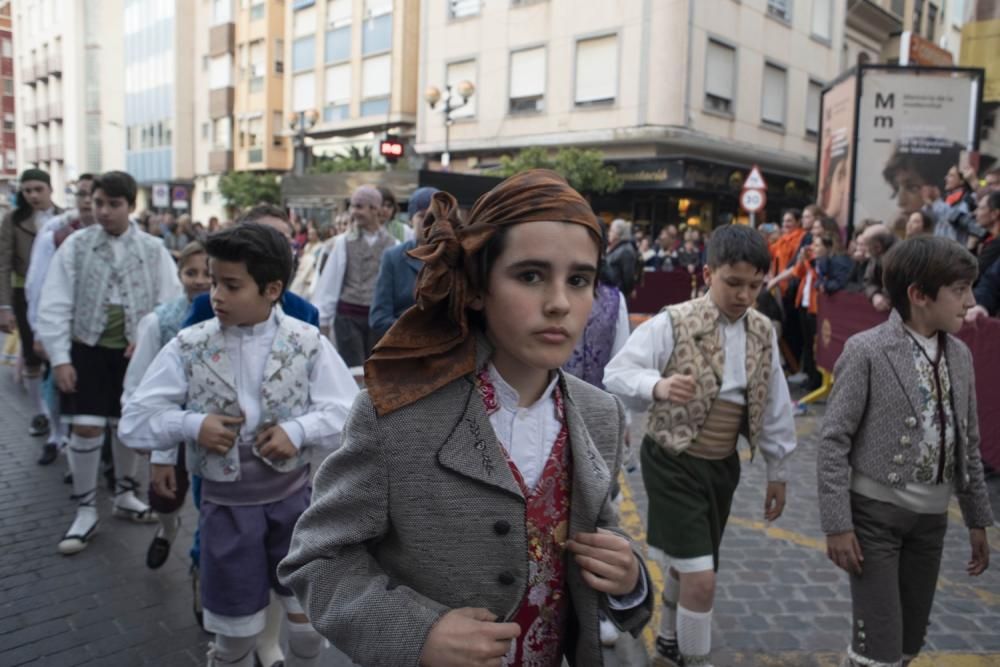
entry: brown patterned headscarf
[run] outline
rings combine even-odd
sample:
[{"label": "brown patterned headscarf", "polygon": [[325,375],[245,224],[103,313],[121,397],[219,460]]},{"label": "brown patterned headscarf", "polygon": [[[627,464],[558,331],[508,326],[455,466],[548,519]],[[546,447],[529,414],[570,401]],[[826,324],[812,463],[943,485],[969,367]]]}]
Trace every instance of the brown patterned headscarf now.
[{"label": "brown patterned headscarf", "polygon": [[375,347],[365,366],[366,387],[378,414],[383,415],[414,402],[475,369],[476,337],[469,327],[467,304],[487,286],[481,284],[481,251],[502,226],[533,222],[552,221],[579,224],[588,228],[600,247],[602,230],[588,202],[554,171],[537,169],[520,173],[507,179],[478,199],[464,224],[460,221],[457,202],[453,196],[442,191],[434,194],[424,222],[425,243],[408,252],[410,256],[423,261],[415,292],[416,304],[405,312]]}]

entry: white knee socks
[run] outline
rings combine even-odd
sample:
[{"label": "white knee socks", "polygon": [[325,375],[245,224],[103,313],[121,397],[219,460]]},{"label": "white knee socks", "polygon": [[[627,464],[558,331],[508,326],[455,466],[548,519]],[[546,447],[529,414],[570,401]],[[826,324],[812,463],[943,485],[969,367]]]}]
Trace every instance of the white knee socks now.
[{"label": "white knee socks", "polygon": [[96,437],[85,437],[72,433],[70,440],[68,456],[73,474],[73,485],[74,497],[83,505],[93,506],[96,500],[96,494],[98,475],[101,462],[101,450],[103,446],[104,438],[103,434]]},{"label": "white knee socks", "polygon": [[678,606],[677,617],[677,634],[679,650],[684,658],[685,664],[692,667],[710,667],[711,635],[711,629],[712,611],[702,612],[695,612],[687,609],[682,606]]},{"label": "white knee socks", "polygon": [[673,577],[668,572],[662,597],[663,605],[659,636],[668,640],[676,640],[677,634],[677,608],[680,592],[680,584],[679,579]]},{"label": "white knee socks", "polygon": [[208,652],[208,667],[254,667],[254,649],[256,642],[256,635],[248,637],[234,637],[217,634]]},{"label": "white knee socks", "polygon": [[308,622],[298,623],[287,619],[288,631],[289,653],[286,657],[285,662],[286,667],[312,667],[319,665],[320,655],[323,647],[324,639]]},{"label": "white knee socks", "polygon": [[112,424],[112,451],[115,473],[115,495],[130,491],[138,491],[138,481],[137,481],[139,458],[135,451],[123,444],[117,436],[117,424]]},{"label": "white knee socks", "polygon": [[34,376],[24,376],[24,383],[32,405],[34,410],[34,414],[38,414],[48,416],[48,407],[43,397],[42,388],[42,379],[40,375]]},{"label": "white knee socks", "polygon": [[159,535],[172,544],[176,537],[180,525],[179,514],[179,510],[168,513],[158,513],[158,517],[160,524],[160,530]]}]

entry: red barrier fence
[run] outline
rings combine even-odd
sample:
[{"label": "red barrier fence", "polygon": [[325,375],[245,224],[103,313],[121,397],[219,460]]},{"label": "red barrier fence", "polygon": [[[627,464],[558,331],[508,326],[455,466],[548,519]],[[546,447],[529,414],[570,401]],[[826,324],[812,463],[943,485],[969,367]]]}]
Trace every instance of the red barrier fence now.
[{"label": "red barrier fence", "polygon": [[[1000,318],[980,319],[975,325],[965,325],[957,336],[971,348],[976,378],[976,386],[982,457],[994,470],[1000,470],[1000,414],[994,394],[1000,387],[997,380],[1000,376]],[[862,294],[841,292],[833,295],[821,295],[818,306],[816,351],[817,365],[831,372],[848,338],[857,333],[878,325],[887,320],[887,314],[876,311]]]},{"label": "red barrier fence", "polygon": [[682,269],[676,269],[672,271],[645,271],[640,282],[636,288],[633,296],[627,299],[629,313],[645,313],[654,314],[659,312],[665,306],[690,300],[693,290],[692,279],[698,287],[704,283],[701,273],[693,275]]}]

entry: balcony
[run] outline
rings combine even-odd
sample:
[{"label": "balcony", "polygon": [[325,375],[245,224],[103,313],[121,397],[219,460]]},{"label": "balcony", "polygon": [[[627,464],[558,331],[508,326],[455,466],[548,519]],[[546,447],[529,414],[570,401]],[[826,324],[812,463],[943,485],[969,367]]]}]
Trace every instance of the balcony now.
[{"label": "balcony", "polygon": [[55,102],[48,105],[48,116],[50,120],[54,120],[63,121],[63,113],[62,106],[61,102]]},{"label": "balcony", "polygon": [[49,161],[50,157],[50,146],[46,145],[37,147],[38,156],[37,161],[41,162],[45,162]]},{"label": "balcony", "polygon": [[225,173],[233,170],[234,166],[234,158],[233,151],[228,149],[216,149],[209,152],[209,171],[215,173]]},{"label": "balcony", "polygon": [[62,72],[62,60],[61,53],[57,52],[53,53],[50,53],[47,60],[47,70],[49,74],[57,75],[61,76]]},{"label": "balcony", "polygon": [[55,161],[63,161],[63,146],[60,144],[51,144],[48,148],[49,156],[50,160]]},{"label": "balcony", "polygon": [[214,57],[234,52],[235,48],[235,24],[231,22],[213,25],[210,29],[209,40],[209,56]]},{"label": "balcony", "polygon": [[22,115],[24,123],[29,126],[34,126],[38,124],[37,115],[36,110],[32,109],[25,109],[22,111]]},{"label": "balcony", "polygon": [[24,157],[25,161],[29,163],[33,163],[37,162],[37,151],[35,147],[24,147]]},{"label": "balcony", "polygon": [[47,67],[48,64],[46,59],[39,58],[34,63],[34,73],[36,80],[42,81],[47,79],[49,74]]},{"label": "balcony", "polygon": [[216,119],[232,115],[235,97],[235,89],[231,86],[214,89],[210,91],[209,110],[211,119]]},{"label": "balcony", "polygon": [[47,123],[49,120],[49,109],[48,105],[40,105],[36,110],[37,122],[42,123]]},{"label": "balcony", "polygon": [[21,67],[21,75],[22,83],[33,85],[36,83],[34,62],[28,62]]}]

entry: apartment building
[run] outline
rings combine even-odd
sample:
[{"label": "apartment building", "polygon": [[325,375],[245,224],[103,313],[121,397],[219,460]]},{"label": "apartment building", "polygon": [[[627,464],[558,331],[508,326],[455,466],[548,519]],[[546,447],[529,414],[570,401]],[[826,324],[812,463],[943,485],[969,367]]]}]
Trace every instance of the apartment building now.
[{"label": "apartment building", "polygon": [[316,123],[308,129],[308,141],[316,154],[335,152],[347,144],[372,144],[388,132],[406,138],[412,136],[417,117],[421,1],[417,0],[288,0],[286,18],[289,36],[286,45],[286,61],[289,65],[285,86],[285,106],[292,114],[315,110]]},{"label": "apartment building", "polygon": [[0,134],[0,196],[8,197],[12,191],[13,182],[17,177],[16,113],[14,75],[13,29],[10,2],[2,2],[0,6],[0,79],[2,79],[2,90],[0,90],[0,111],[3,115],[3,125]]},{"label": "apartment building", "polygon": [[11,3],[14,26],[14,88],[16,96],[15,129],[18,138],[17,171],[32,166],[47,170],[51,175],[56,202],[62,204],[72,203],[67,187],[82,173],[124,168],[125,164],[124,79],[122,68],[124,42],[117,38],[123,30],[123,0],[81,0],[70,2],[51,0],[15,0]]},{"label": "apartment building", "polygon": [[420,88],[458,89],[458,82],[469,80],[477,89],[467,104],[453,113],[449,132],[438,105],[418,104],[417,150],[434,161],[448,149],[454,170],[483,171],[496,164],[500,155],[530,146],[598,148],[625,178],[625,188],[613,197],[594,198],[597,209],[657,226],[670,221],[716,225],[740,215],[737,199],[741,185],[752,164],[760,164],[769,183],[768,212],[773,220],[781,207],[808,202],[816,154],[821,89],[839,74],[844,31],[845,3],[828,0],[684,0],[593,2],[554,0],[486,2],[479,0],[430,0],[422,3]]},{"label": "apartment building", "polygon": [[929,2],[925,0],[860,0],[848,4],[842,68],[846,69],[859,63],[879,63],[936,66],[947,66],[958,63],[960,51],[962,25],[965,21],[966,0],[953,0],[949,2]]}]

